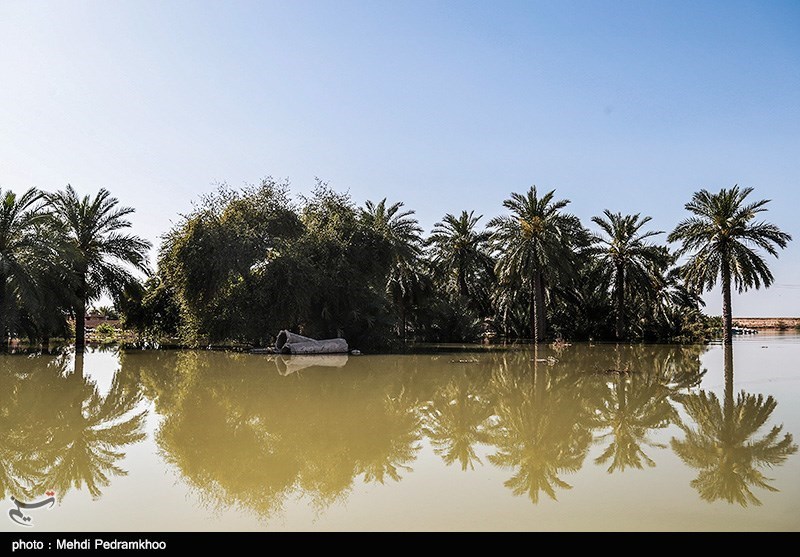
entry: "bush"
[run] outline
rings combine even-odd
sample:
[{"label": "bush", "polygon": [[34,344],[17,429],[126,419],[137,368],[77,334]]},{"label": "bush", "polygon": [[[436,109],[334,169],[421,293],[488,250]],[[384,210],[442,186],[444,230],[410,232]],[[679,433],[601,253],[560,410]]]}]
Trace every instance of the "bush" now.
[{"label": "bush", "polygon": [[111,325],[107,323],[102,323],[94,328],[93,335],[99,342],[104,343],[114,342],[118,340],[118,330]]}]

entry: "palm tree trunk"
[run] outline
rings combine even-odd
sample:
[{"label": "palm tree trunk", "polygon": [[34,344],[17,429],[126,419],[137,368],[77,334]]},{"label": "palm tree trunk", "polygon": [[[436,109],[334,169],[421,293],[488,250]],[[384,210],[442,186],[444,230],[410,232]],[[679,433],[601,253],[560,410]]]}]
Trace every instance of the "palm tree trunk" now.
[{"label": "palm tree trunk", "polygon": [[406,342],[407,333],[406,320],[406,316],[405,305],[401,301],[400,310],[400,319],[401,335],[404,346]]},{"label": "palm tree trunk", "polygon": [[532,299],[531,308],[532,342],[537,343],[543,340],[545,327],[544,298],[544,291],[541,272],[535,271],[533,274],[533,282],[531,296]]},{"label": "palm tree trunk", "polygon": [[0,343],[0,352],[7,352],[9,348],[9,337],[8,324],[6,318],[5,305],[6,281],[5,276],[0,275],[0,335],[2,335],[2,340]]},{"label": "palm tree trunk", "polygon": [[537,315],[536,311],[535,294],[535,287],[533,287],[530,293],[529,308],[529,312],[531,331],[531,342],[536,345],[537,339],[537,321],[536,317]]},{"label": "palm tree trunk", "polygon": [[76,305],[75,312],[75,348],[76,354],[84,352],[85,346],[85,327],[86,305],[85,300],[82,298],[80,302]]},{"label": "palm tree trunk", "polygon": [[546,331],[546,306],[545,283],[544,277],[543,277],[540,272],[537,291],[538,300],[537,307],[537,316],[538,338],[541,342],[544,340]]},{"label": "palm tree trunk", "polygon": [[723,344],[732,344],[732,317],[731,294],[731,276],[729,264],[727,260],[726,254],[723,254],[721,269],[722,288],[723,300],[722,308],[723,318]]},{"label": "palm tree trunk", "polygon": [[467,296],[468,292],[465,274],[464,270],[461,265],[458,270],[458,278],[459,296]]},{"label": "palm tree trunk", "polygon": [[617,265],[615,276],[615,297],[616,313],[615,334],[616,340],[623,340],[625,328],[624,319],[625,302],[624,281],[624,269],[621,265]]},{"label": "palm tree trunk", "polygon": [[508,342],[509,335],[508,318],[508,305],[505,305],[503,312],[503,334],[504,344]]}]

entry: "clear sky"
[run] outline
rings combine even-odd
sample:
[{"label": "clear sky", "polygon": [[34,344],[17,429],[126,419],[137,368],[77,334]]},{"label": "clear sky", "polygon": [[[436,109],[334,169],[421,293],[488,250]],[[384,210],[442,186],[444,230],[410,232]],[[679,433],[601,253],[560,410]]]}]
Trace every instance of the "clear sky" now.
[{"label": "clear sky", "polygon": [[[503,211],[502,202],[512,191],[523,192],[532,185],[572,201],[568,208],[585,222],[605,209],[652,216],[653,229],[670,231],[686,213],[683,206],[700,187],[715,191],[736,184],[755,187],[753,199],[772,199],[766,217],[795,238],[772,264],[776,285],[734,299],[734,316],[800,316],[800,1],[503,1],[363,0],[204,1],[150,0],[0,0],[0,188],[21,191],[32,186],[53,192],[69,183],[84,195],[106,186],[121,203],[135,208],[133,232],[154,242],[217,181],[239,186],[269,176],[289,179],[294,193],[309,193],[317,176],[339,191],[349,191],[357,204],[386,197],[414,210],[426,232],[446,213],[474,210],[486,221]],[[707,295],[709,314],[721,313],[718,292]]]}]

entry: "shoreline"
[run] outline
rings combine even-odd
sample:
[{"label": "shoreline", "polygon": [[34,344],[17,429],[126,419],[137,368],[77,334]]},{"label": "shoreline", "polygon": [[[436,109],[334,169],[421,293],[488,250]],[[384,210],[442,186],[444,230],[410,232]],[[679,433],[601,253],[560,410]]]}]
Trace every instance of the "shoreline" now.
[{"label": "shoreline", "polygon": [[794,329],[800,327],[800,317],[733,317],[734,326],[738,325],[745,328],[761,330],[785,330]]}]

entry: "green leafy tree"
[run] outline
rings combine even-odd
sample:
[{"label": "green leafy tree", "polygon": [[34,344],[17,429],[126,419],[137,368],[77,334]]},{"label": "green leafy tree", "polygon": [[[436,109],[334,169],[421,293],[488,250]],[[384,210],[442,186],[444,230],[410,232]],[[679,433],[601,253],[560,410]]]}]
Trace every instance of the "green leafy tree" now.
[{"label": "green leafy tree", "polygon": [[147,257],[151,243],[137,236],[119,232],[132,225],[125,217],[135,211],[129,207],[118,207],[118,200],[112,197],[106,189],[100,189],[95,197],[85,196],[81,199],[70,184],[65,189],[48,196],[53,215],[60,225],[64,235],[64,241],[68,248],[75,280],[75,347],[77,352],[83,352],[85,344],[85,320],[87,304],[105,293],[115,296],[120,294],[126,285],[136,280],[130,268],[146,273],[149,272]]},{"label": "green leafy tree", "polygon": [[178,328],[183,340],[189,344],[236,339],[261,343],[274,333],[274,307],[291,299],[291,281],[287,283],[271,280],[275,275],[274,270],[284,268],[279,262],[290,250],[291,242],[302,234],[303,227],[294,207],[288,198],[288,184],[266,177],[258,184],[235,190],[223,184],[214,192],[201,198],[197,207],[165,235],[159,250],[159,281],[151,284],[143,299],[148,311],[157,313],[162,327],[168,330],[172,327],[173,309],[177,307],[180,317]]},{"label": "green leafy tree", "polygon": [[723,342],[729,345],[732,341],[732,320],[731,289],[733,285],[740,293],[752,287],[770,286],[774,278],[764,259],[756,249],[762,249],[772,256],[778,257],[777,248],[785,248],[792,237],[773,224],[754,220],[761,213],[767,210],[765,206],[770,200],[747,202],[747,197],[754,189],[750,187],[740,189],[737,185],[730,189],[722,189],[715,195],[704,189],[693,195],[692,200],[684,207],[694,215],[681,221],[667,238],[671,242],[682,242],[678,255],[688,255],[688,260],[682,267],[682,275],[691,288],[703,291],[711,289],[719,280],[722,290]]},{"label": "green leafy tree", "polygon": [[301,220],[305,227],[305,233],[293,247],[293,257],[307,267],[309,276],[302,295],[308,299],[308,305],[299,324],[307,335],[319,338],[328,338],[342,336],[355,345],[379,345],[384,343],[393,325],[393,321],[385,292],[386,278],[393,264],[393,249],[385,234],[367,225],[361,220],[349,194],[334,191],[326,182],[318,181],[311,196],[303,198]]}]

